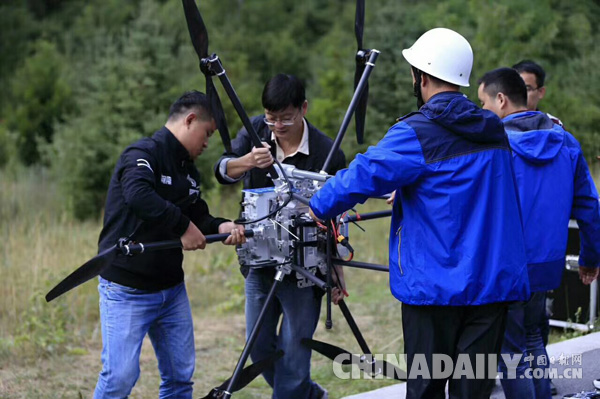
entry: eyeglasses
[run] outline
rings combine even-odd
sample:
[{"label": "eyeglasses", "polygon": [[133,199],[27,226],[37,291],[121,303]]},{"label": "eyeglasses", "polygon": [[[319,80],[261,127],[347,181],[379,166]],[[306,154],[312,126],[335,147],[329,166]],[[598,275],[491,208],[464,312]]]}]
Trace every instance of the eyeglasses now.
[{"label": "eyeglasses", "polygon": [[291,119],[277,120],[273,121],[266,118],[266,117],[262,119],[265,123],[265,124],[271,127],[275,126],[278,122],[282,124],[284,126],[290,126],[294,124],[296,119],[300,115],[300,111],[295,117]]},{"label": "eyeglasses", "polygon": [[527,85],[526,84],[526,88],[527,92],[535,91],[539,89],[539,87],[534,87]]}]

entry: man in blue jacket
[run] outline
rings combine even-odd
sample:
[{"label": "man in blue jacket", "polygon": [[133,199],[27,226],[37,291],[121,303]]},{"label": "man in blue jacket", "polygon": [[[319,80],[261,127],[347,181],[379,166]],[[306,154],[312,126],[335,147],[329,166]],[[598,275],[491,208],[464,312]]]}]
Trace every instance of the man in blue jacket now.
[{"label": "man in blue jacket", "polygon": [[348,168],[337,173],[312,199],[310,205],[315,216],[322,219],[331,218],[372,196],[379,196],[396,190],[389,241],[390,288],[394,296],[402,302],[402,320],[408,369],[407,398],[445,398],[444,388],[449,377],[421,372],[425,366],[431,372],[434,355],[445,355],[456,363],[468,360],[480,378],[467,373],[449,380],[450,396],[459,398],[488,398],[492,389],[496,372],[494,359],[500,351],[508,302],[526,300],[529,294],[523,236],[509,146],[501,121],[491,112],[482,110],[459,92],[459,86],[468,87],[473,58],[471,47],[464,37],[449,29],[437,28],[424,33],[403,55],[411,66],[419,110],[401,118],[377,145],[358,155]]},{"label": "man in blue jacket", "polygon": [[[506,378],[507,366],[502,361],[500,370],[504,372],[503,387],[507,398],[550,398],[550,380],[546,378],[528,378],[527,369],[532,365],[545,370],[548,365],[540,328],[544,319],[546,291],[560,287],[565,261],[569,220],[571,216],[578,221],[581,243],[579,274],[584,284],[589,284],[597,277],[600,264],[600,208],[597,191],[577,140],[542,112],[527,110],[527,91],[525,83],[517,71],[511,68],[499,68],[485,74],[480,80],[478,95],[483,108],[492,111],[502,118],[513,152],[514,165],[523,219],[531,297],[528,301],[512,304],[509,309],[503,353],[523,355],[512,378]],[[530,363],[523,358],[528,355],[534,356]]]},{"label": "man in blue jacket", "polygon": [[[546,74],[542,66],[535,62],[530,60],[522,60],[512,66],[519,74],[524,81],[527,92],[527,110],[534,111],[540,111],[538,106],[540,101],[545,97],[546,91],[545,83]],[[552,303],[546,300],[546,312],[542,321],[541,329],[542,331],[542,338],[545,346],[547,345],[550,331],[549,318],[551,314]],[[564,127],[562,121],[558,118],[546,112],[546,114],[552,122]],[[557,394],[556,388],[551,380],[551,391],[553,395]]]},{"label": "man in blue jacket", "polygon": [[[230,233],[224,244],[234,245],[244,242],[243,228],[225,219],[211,216],[205,201],[201,198],[199,172],[192,161],[204,151],[216,127],[209,111],[210,106],[204,93],[192,91],[185,94],[172,104],[166,124],[151,137],[144,138],[126,148],[119,158],[110,181],[105,208],[104,225],[99,240],[99,252],[114,246],[122,236],[141,243],[180,239],[184,250],[204,249],[206,244],[205,234]],[[171,249],[134,256],[118,256],[99,277],[100,314],[103,345],[101,358],[103,366],[94,393],[94,399],[119,399],[128,397],[139,376],[139,358],[143,340],[148,335],[154,348],[161,377],[159,397],[192,398],[192,378],[195,366],[194,336],[191,311],[184,281],[182,249]]]}]

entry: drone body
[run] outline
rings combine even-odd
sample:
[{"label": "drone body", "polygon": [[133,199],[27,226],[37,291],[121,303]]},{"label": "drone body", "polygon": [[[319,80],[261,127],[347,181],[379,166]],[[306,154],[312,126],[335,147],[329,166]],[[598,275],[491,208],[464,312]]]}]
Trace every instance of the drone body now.
[{"label": "drone body", "polygon": [[[309,208],[306,203],[322,186],[328,175],[295,169],[292,165],[282,164],[279,175],[286,175],[289,180],[277,179],[275,187],[271,187],[243,190],[244,198],[242,202],[242,219],[251,222],[245,222],[248,229],[254,232],[253,237],[238,247],[237,252],[240,265],[253,268],[276,267],[288,274],[292,271],[287,265],[293,264],[302,267],[314,275],[319,271],[324,276],[327,272],[326,234],[308,215]],[[302,288],[315,284],[297,273],[298,285]],[[348,256],[348,250],[339,243],[336,248],[340,257]],[[347,225],[343,224],[340,233],[348,237]],[[270,218],[264,218],[264,215],[274,215]]]}]

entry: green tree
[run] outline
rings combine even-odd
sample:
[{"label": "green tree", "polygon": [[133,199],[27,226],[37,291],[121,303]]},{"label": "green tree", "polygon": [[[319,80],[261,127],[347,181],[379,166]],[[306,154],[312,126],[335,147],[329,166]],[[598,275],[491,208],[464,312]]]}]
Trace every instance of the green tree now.
[{"label": "green tree", "polygon": [[[204,78],[198,68],[197,58],[190,41],[180,3],[176,2],[161,3],[145,0],[141,4],[129,25],[116,34],[100,28],[86,39],[89,46],[82,53],[82,59],[75,60],[78,67],[71,78],[76,88],[77,109],[57,130],[56,140],[47,149],[46,154],[59,181],[70,208],[77,218],[95,217],[103,206],[108,183],[118,156],[128,144],[144,136],[149,136],[164,124],[171,102],[188,89],[204,89]],[[197,162],[205,177],[203,188],[209,188],[213,184],[212,165],[223,150],[217,137],[211,141],[209,149]],[[234,59],[227,71],[244,69],[246,65],[243,57]],[[93,19],[93,7],[83,18]],[[79,26],[80,22],[75,21],[74,26]]]},{"label": "green tree", "polygon": [[[63,148],[80,145],[90,150],[60,151],[60,146],[52,145],[47,158],[55,170],[69,170],[70,158],[90,152],[88,164],[102,164],[102,170],[82,170],[80,177],[89,183],[98,177],[93,190],[99,197],[93,203],[101,203],[112,166],[125,143],[151,133],[163,123],[169,103],[186,89],[204,89],[204,81],[188,34],[180,0],[91,0],[83,3],[73,0],[36,0],[25,3],[7,0],[0,7],[0,80],[9,90],[0,103],[3,142],[17,140],[20,156],[29,163],[38,161],[37,142],[49,142],[59,133]],[[355,144],[353,122],[349,127],[343,146],[350,161],[355,153],[380,140],[397,117],[415,110],[410,69],[400,53],[427,30],[440,25],[457,30],[471,42],[475,56],[471,87],[463,91],[476,102],[476,79],[490,69],[510,65],[526,57],[540,63],[547,70],[547,96],[541,104],[542,109],[560,117],[580,141],[589,160],[600,151],[598,119],[600,101],[595,90],[600,38],[600,5],[594,0],[571,2],[556,0],[490,2],[481,0],[414,1],[376,0],[366,3],[365,47],[382,51],[370,79],[370,94],[364,147]],[[299,2],[292,0],[204,0],[197,2],[209,31],[211,52],[217,52],[249,116],[262,112],[260,95],[265,81],[277,72],[294,73],[306,82],[310,104],[309,119],[332,137],[337,133],[352,94],[355,47],[354,34],[354,2],[319,0]],[[209,151],[198,161],[207,185],[212,182],[210,166],[222,149],[218,139],[212,139]],[[242,126],[237,115],[215,76],[232,135]]]},{"label": "green tree", "polygon": [[161,25],[159,16],[168,5],[162,6],[152,1],[145,1],[134,21],[118,35],[98,35],[96,43],[101,43],[102,55],[94,64],[88,64],[75,79],[82,83],[77,87],[78,113],[72,116],[67,122],[60,125],[55,141],[48,151],[48,155],[73,212],[78,218],[95,217],[102,208],[111,173],[120,152],[133,141],[146,135],[150,135],[165,122],[169,105],[176,93],[181,94],[178,83],[180,73],[178,60],[179,46]]},{"label": "green tree", "polygon": [[39,41],[35,47],[35,54],[26,59],[24,66],[16,72],[10,86],[10,92],[11,104],[5,114],[7,127],[17,133],[17,146],[20,158],[28,165],[39,161],[38,143],[51,143],[54,132],[54,123],[61,120],[72,106],[72,95],[71,90],[64,77],[65,61],[58,52],[54,44],[46,41]]},{"label": "green tree", "polygon": [[[0,87],[8,87],[10,81],[14,70],[19,66],[23,59],[29,52],[33,39],[38,35],[38,27],[25,6],[16,1],[5,1],[0,6]],[[8,96],[0,96],[0,115],[7,105]]]}]

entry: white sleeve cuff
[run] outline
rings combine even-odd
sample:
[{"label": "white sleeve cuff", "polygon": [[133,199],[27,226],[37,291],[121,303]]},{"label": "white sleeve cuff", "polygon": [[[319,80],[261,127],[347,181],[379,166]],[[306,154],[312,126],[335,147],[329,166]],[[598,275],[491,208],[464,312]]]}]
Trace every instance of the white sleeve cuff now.
[{"label": "white sleeve cuff", "polygon": [[227,175],[227,165],[231,158],[225,158],[220,162],[219,167],[219,173],[224,180],[229,183],[234,183],[239,181],[243,179],[246,175],[246,173],[243,174],[243,175],[236,179],[231,177]]}]

